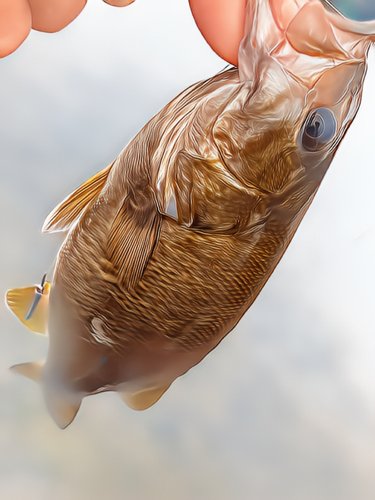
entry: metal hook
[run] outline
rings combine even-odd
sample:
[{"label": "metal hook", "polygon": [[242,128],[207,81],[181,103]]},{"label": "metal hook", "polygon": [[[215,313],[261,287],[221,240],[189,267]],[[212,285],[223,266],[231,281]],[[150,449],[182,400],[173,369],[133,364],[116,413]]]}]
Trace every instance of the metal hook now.
[{"label": "metal hook", "polygon": [[40,285],[36,286],[33,301],[26,315],[25,316],[25,320],[29,320],[34,312],[43,294],[45,286],[46,281],[47,273],[45,273],[42,278]]}]

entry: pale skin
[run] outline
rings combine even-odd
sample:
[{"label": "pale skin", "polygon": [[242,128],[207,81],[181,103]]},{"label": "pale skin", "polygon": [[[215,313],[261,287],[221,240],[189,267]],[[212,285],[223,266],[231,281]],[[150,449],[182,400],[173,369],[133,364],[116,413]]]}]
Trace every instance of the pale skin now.
[{"label": "pale skin", "polygon": [[[86,0],[0,0],[0,57],[5,57],[14,52],[25,40],[29,34],[31,29],[51,33],[59,31],[72,22],[82,11],[86,4]],[[233,65],[237,65],[239,45],[243,37],[245,20],[246,0],[189,0],[193,15],[201,32],[213,50],[222,58]],[[104,0],[107,4],[118,7],[124,7],[132,4],[135,0]]]},{"label": "pale skin", "polygon": [[[25,40],[32,29],[44,32],[53,33],[61,30],[73,21],[82,11],[88,0],[0,0],[0,58],[5,57],[14,52]],[[209,45],[221,58],[234,66],[238,66],[238,56],[240,45],[246,29],[246,14],[247,8],[251,8],[252,3],[247,0],[188,0],[194,18],[199,29]],[[286,30],[298,12],[304,7],[314,7],[322,8],[323,3],[327,8],[327,2],[320,0],[270,0],[270,6],[277,23],[277,27],[282,31]],[[132,4],[136,0],[102,0],[107,4],[117,7],[124,7]],[[355,32],[368,34],[368,30],[359,23],[355,23]],[[308,17],[304,16],[304,22],[299,26],[302,30],[300,34],[303,40],[306,33],[304,27],[308,25],[307,21]],[[341,18],[341,29],[347,32],[348,24],[346,18]],[[330,0],[331,4],[336,4],[335,0]],[[332,16],[332,11],[329,16],[333,19],[337,15]],[[352,29],[354,25],[351,20],[350,24]]]}]

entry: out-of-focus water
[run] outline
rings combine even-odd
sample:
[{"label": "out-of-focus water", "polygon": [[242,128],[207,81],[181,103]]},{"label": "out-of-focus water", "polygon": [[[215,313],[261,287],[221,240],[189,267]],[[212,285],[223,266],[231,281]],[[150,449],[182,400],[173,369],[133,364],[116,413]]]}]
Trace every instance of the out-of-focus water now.
[{"label": "out-of-focus water", "polygon": [[[375,201],[375,138],[373,120],[375,112],[375,59],[372,53],[363,106],[285,257],[253,307],[238,326],[205,361],[175,383],[157,405],[143,413],[131,411],[112,393],[85,399],[75,422],[65,431],[60,431],[48,416],[37,384],[7,372],[14,363],[44,358],[48,341],[28,332],[0,305],[0,500],[102,500],[192,500],[373,500],[375,496]],[[77,185],[108,164],[150,117],[183,88],[224,68],[223,62],[211,53],[192,21],[185,0],[140,0],[123,11],[92,0],[83,13],[69,28],[54,36],[35,32],[15,54],[0,61],[0,232],[1,236],[0,289],[2,296],[8,288],[36,283],[51,266],[62,237],[39,234],[46,214]]]}]

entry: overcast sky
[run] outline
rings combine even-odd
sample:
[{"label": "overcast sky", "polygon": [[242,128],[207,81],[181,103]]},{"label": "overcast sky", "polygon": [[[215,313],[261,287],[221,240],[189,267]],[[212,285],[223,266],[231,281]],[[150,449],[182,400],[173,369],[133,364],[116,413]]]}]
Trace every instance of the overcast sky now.
[{"label": "overcast sky", "polygon": [[[237,328],[202,363],[175,383],[157,405],[143,413],[131,411],[112,393],[85,399],[75,422],[65,431],[58,430],[46,411],[39,388],[30,381],[10,374],[7,368],[15,363],[44,358],[48,341],[27,331],[0,305],[0,499],[5,500],[99,500],[106,498],[113,500],[372,500],[375,496],[375,146],[374,120],[375,108],[375,56],[371,54],[363,105],[290,247],[262,294]],[[110,163],[145,122],[179,92],[197,80],[209,77],[226,66],[205,43],[194,24],[186,0],[138,0],[127,9],[114,9],[97,0],[91,0],[77,20],[59,34],[50,35],[34,32],[14,55],[0,61],[0,214],[1,234],[0,291],[3,296],[8,288],[33,284],[50,268],[61,241],[59,236],[39,234],[44,218],[57,203],[84,180]]]}]

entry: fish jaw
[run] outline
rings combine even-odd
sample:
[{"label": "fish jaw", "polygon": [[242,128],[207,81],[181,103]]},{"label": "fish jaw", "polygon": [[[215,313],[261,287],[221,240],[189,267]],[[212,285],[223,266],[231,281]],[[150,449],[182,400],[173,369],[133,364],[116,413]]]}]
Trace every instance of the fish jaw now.
[{"label": "fish jaw", "polygon": [[[262,116],[265,128],[273,126],[274,114],[279,113],[288,122],[294,121],[296,151],[301,166],[306,169],[313,168],[317,187],[325,174],[319,170],[326,170],[328,155],[332,159],[341,141],[357,113],[361,102],[363,86],[367,69],[367,54],[374,37],[375,28],[366,33],[358,29],[357,24],[326,8],[321,0],[249,0],[246,17],[245,36],[241,43],[239,54],[239,72],[240,80],[251,85],[255,107],[260,95],[269,105],[269,111]],[[317,151],[315,155],[310,151],[306,151],[301,142],[301,132],[308,116],[313,110],[320,108],[327,108],[334,114],[337,130],[334,139],[325,151]],[[277,96],[287,98],[283,109],[277,106]]]},{"label": "fish jaw", "polygon": [[[239,71],[241,80],[257,82],[261,79],[263,71],[269,57],[278,62],[286,74],[311,90],[322,75],[328,69],[347,62],[360,61],[365,63],[369,48],[374,39],[375,23],[356,23],[325,7],[326,2],[319,0],[249,0],[247,10],[245,28],[245,35],[241,43],[239,51]],[[362,31],[358,29],[358,25],[362,25]]]}]

